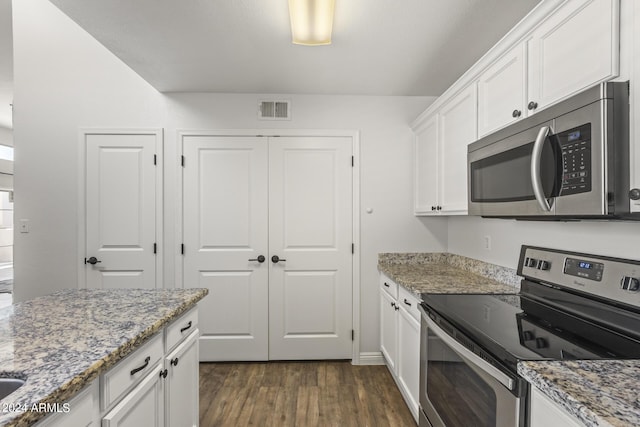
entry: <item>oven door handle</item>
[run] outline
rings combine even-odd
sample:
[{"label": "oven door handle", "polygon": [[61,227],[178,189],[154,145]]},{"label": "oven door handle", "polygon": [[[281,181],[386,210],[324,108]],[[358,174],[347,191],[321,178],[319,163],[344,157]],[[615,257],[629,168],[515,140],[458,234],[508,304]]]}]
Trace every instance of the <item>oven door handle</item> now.
[{"label": "oven door handle", "polygon": [[546,212],[550,212],[551,208],[549,203],[544,194],[540,169],[541,169],[541,160],[543,145],[550,132],[550,126],[542,126],[539,131],[533,146],[531,161],[531,167],[530,171],[531,175],[531,180],[534,194],[537,201],[542,210]]},{"label": "oven door handle", "polygon": [[497,368],[487,362],[458,342],[439,327],[430,317],[426,316],[426,321],[429,328],[446,344],[454,350],[460,355],[467,359],[476,366],[494,378],[510,390],[513,390],[514,386],[514,380]]}]

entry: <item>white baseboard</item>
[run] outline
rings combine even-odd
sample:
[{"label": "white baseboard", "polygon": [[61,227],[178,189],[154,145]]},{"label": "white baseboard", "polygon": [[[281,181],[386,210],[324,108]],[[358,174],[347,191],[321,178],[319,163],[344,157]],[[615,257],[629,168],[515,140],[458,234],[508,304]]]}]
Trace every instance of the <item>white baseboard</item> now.
[{"label": "white baseboard", "polygon": [[381,352],[361,352],[360,355],[359,365],[384,365],[385,363],[384,359]]}]

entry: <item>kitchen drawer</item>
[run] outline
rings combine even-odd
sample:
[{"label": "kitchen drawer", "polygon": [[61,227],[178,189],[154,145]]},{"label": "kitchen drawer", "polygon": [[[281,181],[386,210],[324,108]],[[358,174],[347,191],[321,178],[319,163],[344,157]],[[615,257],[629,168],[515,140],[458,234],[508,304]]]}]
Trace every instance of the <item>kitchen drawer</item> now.
[{"label": "kitchen drawer", "polygon": [[402,307],[413,317],[418,321],[420,321],[420,312],[418,308],[420,301],[415,295],[406,289],[400,286],[399,289],[398,305]]},{"label": "kitchen drawer", "polygon": [[171,351],[177,344],[190,335],[193,331],[197,329],[198,323],[198,312],[196,306],[171,324],[166,329],[166,352]]},{"label": "kitchen drawer", "polygon": [[398,295],[398,285],[383,274],[381,274],[380,277],[380,285],[382,289],[394,299],[397,299]]},{"label": "kitchen drawer", "polygon": [[119,400],[123,395],[131,389],[151,371],[164,356],[163,333],[158,333],[148,342],[114,366],[102,376],[101,389],[101,406],[102,410],[106,410]]}]

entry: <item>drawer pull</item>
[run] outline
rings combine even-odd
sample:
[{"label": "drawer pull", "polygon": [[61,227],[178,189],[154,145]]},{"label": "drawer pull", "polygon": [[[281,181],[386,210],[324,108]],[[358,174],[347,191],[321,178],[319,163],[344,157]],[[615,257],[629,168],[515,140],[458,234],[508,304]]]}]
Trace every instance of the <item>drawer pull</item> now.
[{"label": "drawer pull", "polygon": [[187,330],[191,328],[192,326],[192,321],[189,321],[186,327],[180,329],[181,334],[182,333]]},{"label": "drawer pull", "polygon": [[404,302],[405,304],[409,306],[411,306],[411,304],[405,297]]},{"label": "drawer pull", "polygon": [[173,366],[177,366],[179,361],[179,359],[177,356],[176,358],[171,360],[170,363]]},{"label": "drawer pull", "polygon": [[145,359],[145,363],[141,366],[132,370],[131,369],[130,375],[132,376],[134,375],[138,372],[144,369],[149,365],[151,358],[152,357],[148,356]]},{"label": "drawer pull", "polygon": [[388,283],[384,282],[384,286],[389,288],[390,286]]},{"label": "drawer pull", "polygon": [[166,369],[159,371],[159,376],[162,378],[166,378],[168,374],[168,370]]}]

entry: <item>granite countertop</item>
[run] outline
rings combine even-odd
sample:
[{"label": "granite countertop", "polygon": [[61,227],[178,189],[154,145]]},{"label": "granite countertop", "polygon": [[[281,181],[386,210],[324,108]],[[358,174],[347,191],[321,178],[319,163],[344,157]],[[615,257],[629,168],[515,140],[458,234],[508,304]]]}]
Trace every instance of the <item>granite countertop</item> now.
[{"label": "granite countertop", "polygon": [[640,425],[640,404],[638,394],[640,375],[640,360],[574,360],[572,361],[527,361],[518,364],[518,373],[573,416],[589,427],[602,426],[624,427]]},{"label": "granite countertop", "polygon": [[413,293],[418,297],[423,293],[457,293],[512,294],[518,293],[520,279],[517,275],[515,270],[487,263],[458,255],[446,253],[379,253],[378,269],[389,278]]},{"label": "granite countertop", "polygon": [[147,290],[133,289],[111,290],[66,290],[20,303],[0,310],[0,376],[26,379],[26,384],[0,402],[0,426],[28,426],[47,414],[28,410],[34,404],[44,403],[61,404],[76,395],[82,388],[136,349],[144,342],[193,306],[208,294],[208,289]]}]

